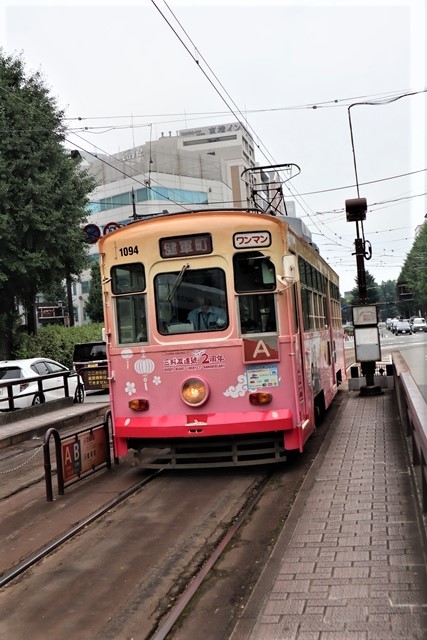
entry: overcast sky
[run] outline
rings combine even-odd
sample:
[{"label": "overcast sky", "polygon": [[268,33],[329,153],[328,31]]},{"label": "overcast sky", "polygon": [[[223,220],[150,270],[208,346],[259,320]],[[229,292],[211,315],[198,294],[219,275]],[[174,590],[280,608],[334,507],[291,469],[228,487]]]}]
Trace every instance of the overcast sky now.
[{"label": "overcast sky", "polygon": [[[365,264],[378,283],[398,277],[406,254],[412,246],[416,226],[422,223],[427,210],[426,189],[426,58],[426,9],[424,0],[402,0],[398,2],[350,0],[270,1],[169,0],[114,2],[73,2],[43,0],[43,6],[31,0],[11,2],[0,0],[0,39],[6,53],[22,53],[28,72],[42,71],[47,86],[69,119],[70,142],[92,152],[116,153],[183,128],[243,120],[257,144],[256,158],[260,165],[295,162],[302,172],[289,185],[296,202],[297,214],[306,222],[320,251],[341,277],[341,293],[354,288],[356,272],[354,252],[355,223],[346,223],[344,200],[357,197],[349,121],[351,117],[360,196],[367,198],[368,211],[364,229],[366,239],[372,243],[373,258]],[[356,104],[399,97],[395,102],[379,105]]]}]

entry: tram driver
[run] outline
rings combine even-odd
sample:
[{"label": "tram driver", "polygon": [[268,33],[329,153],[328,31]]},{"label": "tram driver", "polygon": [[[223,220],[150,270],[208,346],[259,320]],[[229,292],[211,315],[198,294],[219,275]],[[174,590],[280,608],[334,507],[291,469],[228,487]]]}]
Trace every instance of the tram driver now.
[{"label": "tram driver", "polygon": [[197,299],[198,303],[198,307],[189,312],[188,317],[188,321],[192,323],[195,331],[205,331],[219,329],[225,327],[227,320],[224,310],[218,307],[212,305],[212,299],[205,297],[201,297]]}]

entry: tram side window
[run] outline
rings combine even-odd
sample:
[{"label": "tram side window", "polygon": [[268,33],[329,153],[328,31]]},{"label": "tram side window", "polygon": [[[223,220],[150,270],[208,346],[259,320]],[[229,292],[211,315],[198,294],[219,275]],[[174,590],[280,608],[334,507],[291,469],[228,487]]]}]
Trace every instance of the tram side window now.
[{"label": "tram side window", "polygon": [[134,263],[132,264],[120,265],[111,269],[112,285],[112,290],[113,294],[119,294],[145,291],[145,273],[144,266],[140,263]]},{"label": "tram side window", "polygon": [[116,298],[117,332],[118,344],[124,344],[147,341],[147,327],[146,316],[145,295],[120,296]]},{"label": "tram side window", "polygon": [[264,256],[261,252],[254,251],[252,252],[246,252],[235,254],[233,257],[234,279],[235,291],[241,293],[252,291],[274,291],[276,287],[276,275],[274,265],[268,257]]},{"label": "tram side window", "polygon": [[229,321],[226,300],[226,282],[224,270],[217,268],[195,269],[188,268],[185,264],[181,271],[158,274],[154,280],[155,297],[157,324],[158,331],[163,335],[196,332],[222,331],[228,327]]},{"label": "tram side window", "polygon": [[146,296],[142,293],[145,291],[146,283],[144,266],[140,263],[133,263],[112,267],[111,271],[112,291],[114,297],[116,313],[117,331],[117,340],[119,344],[127,344],[139,342],[147,342],[148,336],[147,330],[146,309]]},{"label": "tram side window", "polygon": [[332,326],[337,328],[341,328],[342,324],[342,320],[340,300],[340,296],[339,289],[337,285],[331,282],[330,285],[331,310],[332,314]]},{"label": "tram side window", "polygon": [[310,293],[308,289],[302,286],[301,291],[302,306],[303,318],[303,326],[305,331],[308,331],[310,328]]},{"label": "tram side window", "polygon": [[325,276],[303,258],[299,255],[298,260],[301,288],[301,294],[303,318],[304,331],[324,329],[327,323],[326,310],[326,281]]}]

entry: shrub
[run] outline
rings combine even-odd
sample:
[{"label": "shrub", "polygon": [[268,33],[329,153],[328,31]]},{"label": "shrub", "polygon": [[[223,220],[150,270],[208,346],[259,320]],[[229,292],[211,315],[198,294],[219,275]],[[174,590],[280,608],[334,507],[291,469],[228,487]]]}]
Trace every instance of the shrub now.
[{"label": "shrub", "polygon": [[39,329],[36,336],[30,336],[26,334],[20,334],[13,351],[12,359],[17,359],[37,357],[44,357],[56,360],[68,367],[72,367],[74,344],[82,342],[88,342],[97,341],[102,339],[102,333],[103,323],[93,323],[88,325],[69,327],[64,327],[56,325],[50,325]]}]

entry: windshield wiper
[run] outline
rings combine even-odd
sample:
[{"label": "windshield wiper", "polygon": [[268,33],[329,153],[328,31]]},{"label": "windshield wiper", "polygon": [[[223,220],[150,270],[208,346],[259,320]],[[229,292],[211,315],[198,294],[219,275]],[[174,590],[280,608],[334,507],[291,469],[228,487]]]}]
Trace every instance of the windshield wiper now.
[{"label": "windshield wiper", "polygon": [[173,286],[167,297],[167,301],[170,302],[173,297],[181,284],[184,277],[185,271],[190,267],[189,263],[185,263],[187,264],[184,264],[180,272],[177,277]]}]

